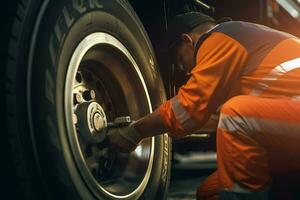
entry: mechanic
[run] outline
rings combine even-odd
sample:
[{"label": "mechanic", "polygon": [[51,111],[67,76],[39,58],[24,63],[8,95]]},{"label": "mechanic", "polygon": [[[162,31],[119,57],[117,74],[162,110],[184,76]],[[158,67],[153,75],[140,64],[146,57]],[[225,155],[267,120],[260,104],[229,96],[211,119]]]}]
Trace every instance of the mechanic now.
[{"label": "mechanic", "polygon": [[172,138],[180,138],[202,127],[209,119],[212,114],[220,107],[220,116],[217,129],[217,169],[197,190],[197,199],[268,199],[272,180],[272,172],[295,171],[300,170],[300,40],[294,36],[287,33],[278,31],[265,26],[252,23],[237,21],[230,21],[219,23],[209,16],[195,12],[190,12],[175,17],[168,31],[171,47],[176,63],[181,66],[190,77],[186,84],[180,87],[177,95],[163,104],[152,113],[136,121],[127,127],[109,130],[108,138],[120,151],[127,152],[133,151],[143,138],[155,136],[167,132]]}]

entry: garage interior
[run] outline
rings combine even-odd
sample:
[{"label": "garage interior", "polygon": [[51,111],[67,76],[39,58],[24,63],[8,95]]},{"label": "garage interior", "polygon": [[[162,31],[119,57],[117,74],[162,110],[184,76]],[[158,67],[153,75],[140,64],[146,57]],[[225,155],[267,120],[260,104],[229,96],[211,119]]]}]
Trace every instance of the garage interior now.
[{"label": "garage interior", "polygon": [[[196,189],[208,176],[216,170],[216,124],[212,124],[209,128],[198,130],[180,139],[171,140],[166,134],[145,139],[134,153],[123,154],[111,147],[101,132],[118,117],[132,115],[132,119],[137,119],[151,112],[165,100],[174,97],[180,88],[190,78],[181,73],[179,67],[172,63],[169,54],[163,50],[170,21],[175,15],[192,11],[202,12],[216,19],[228,18],[262,24],[300,37],[300,0],[136,0],[11,0],[0,14],[2,20],[0,67],[0,87],[4,97],[0,99],[0,121],[2,138],[0,142],[0,150],[3,154],[0,169],[2,181],[0,185],[1,199],[84,199],[163,200],[191,200],[196,198]],[[274,186],[272,190],[272,199],[278,200],[300,199],[299,186],[300,174],[284,174],[274,178]],[[219,114],[217,110],[214,116],[218,118]]]}]

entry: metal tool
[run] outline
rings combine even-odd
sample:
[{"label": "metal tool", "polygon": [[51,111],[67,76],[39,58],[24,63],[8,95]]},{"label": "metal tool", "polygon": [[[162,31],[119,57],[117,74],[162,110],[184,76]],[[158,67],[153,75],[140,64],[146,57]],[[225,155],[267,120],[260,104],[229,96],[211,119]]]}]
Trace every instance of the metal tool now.
[{"label": "metal tool", "polygon": [[119,128],[129,126],[132,122],[132,120],[130,116],[123,116],[115,118],[114,122],[108,122],[107,124],[107,128]]},{"label": "metal tool", "polygon": [[118,117],[112,122],[108,122],[107,125],[105,133],[105,135],[102,141],[98,143],[98,147],[101,148],[105,148],[109,147],[110,142],[108,137],[107,136],[108,130],[112,128],[120,128],[128,126],[133,122],[130,116],[120,116],[122,117]]}]

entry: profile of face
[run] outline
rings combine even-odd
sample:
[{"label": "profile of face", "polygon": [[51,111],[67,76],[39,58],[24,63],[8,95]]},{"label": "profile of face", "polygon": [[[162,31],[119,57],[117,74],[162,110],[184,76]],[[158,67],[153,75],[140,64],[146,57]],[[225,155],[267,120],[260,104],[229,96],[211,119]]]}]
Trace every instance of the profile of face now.
[{"label": "profile of face", "polygon": [[180,67],[180,69],[184,71],[187,75],[191,72],[192,69],[195,65],[194,49],[195,47],[194,43],[190,35],[183,33],[180,38],[181,39],[174,49],[173,55],[174,55],[175,64]]}]

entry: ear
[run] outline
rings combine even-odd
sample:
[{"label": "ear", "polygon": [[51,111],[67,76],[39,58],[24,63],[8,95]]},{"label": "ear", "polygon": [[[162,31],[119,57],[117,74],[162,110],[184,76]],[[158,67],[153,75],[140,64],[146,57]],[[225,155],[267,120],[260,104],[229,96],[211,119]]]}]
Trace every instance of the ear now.
[{"label": "ear", "polygon": [[181,33],[181,38],[184,42],[193,43],[193,41],[190,35],[185,33],[183,33],[182,35]]}]

